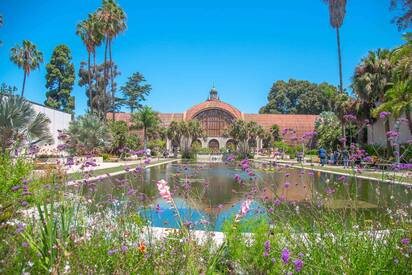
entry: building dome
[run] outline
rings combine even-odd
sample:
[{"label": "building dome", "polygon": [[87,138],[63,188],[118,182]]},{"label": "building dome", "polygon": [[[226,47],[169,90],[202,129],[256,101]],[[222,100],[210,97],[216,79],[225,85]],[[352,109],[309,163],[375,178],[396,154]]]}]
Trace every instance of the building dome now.
[{"label": "building dome", "polygon": [[217,89],[213,86],[210,91],[209,100],[219,100],[218,93]]}]

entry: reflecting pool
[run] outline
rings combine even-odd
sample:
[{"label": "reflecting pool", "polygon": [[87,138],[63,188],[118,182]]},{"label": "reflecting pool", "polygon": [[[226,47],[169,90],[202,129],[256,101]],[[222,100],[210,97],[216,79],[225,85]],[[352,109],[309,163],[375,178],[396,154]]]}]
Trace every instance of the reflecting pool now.
[{"label": "reflecting pool", "polygon": [[122,213],[136,211],[149,220],[152,226],[177,228],[179,224],[175,211],[159,196],[156,183],[159,179],[165,179],[169,183],[173,197],[182,218],[187,225],[197,229],[205,229],[220,231],[225,220],[232,218],[236,214],[247,197],[254,197],[251,209],[245,219],[261,215],[265,217],[269,205],[272,211],[283,211],[279,208],[279,204],[288,204],[300,210],[303,218],[305,218],[305,209],[319,207],[341,211],[342,215],[346,215],[353,210],[364,215],[365,219],[383,219],[384,215],[379,215],[401,205],[410,213],[412,196],[412,190],[410,186],[378,182],[338,176],[332,174],[284,167],[255,167],[253,175],[246,173],[237,164],[210,164],[188,163],[181,162],[161,165],[145,169],[134,169],[125,174],[110,178],[99,180],[83,188],[82,194],[92,200],[95,209],[108,209]]}]

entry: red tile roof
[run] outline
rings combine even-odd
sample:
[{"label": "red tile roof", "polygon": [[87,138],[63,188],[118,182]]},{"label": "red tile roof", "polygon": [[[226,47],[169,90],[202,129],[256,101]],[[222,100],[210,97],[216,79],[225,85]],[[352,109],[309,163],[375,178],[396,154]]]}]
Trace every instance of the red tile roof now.
[{"label": "red tile roof", "polygon": [[184,118],[185,120],[189,120],[196,116],[198,113],[204,110],[211,109],[216,109],[216,108],[224,110],[228,112],[233,115],[236,119],[240,119],[242,116],[242,114],[238,109],[231,105],[222,101],[218,100],[206,100],[208,101],[203,102],[192,107],[188,110],[185,113]]},{"label": "red tile roof", "polygon": [[296,132],[296,137],[301,138],[305,132],[310,132],[314,131],[315,126],[315,122],[318,117],[317,115],[309,115],[287,114],[244,114],[245,121],[254,121],[266,129],[268,129],[274,124],[278,125],[281,131],[284,129],[294,129]]}]

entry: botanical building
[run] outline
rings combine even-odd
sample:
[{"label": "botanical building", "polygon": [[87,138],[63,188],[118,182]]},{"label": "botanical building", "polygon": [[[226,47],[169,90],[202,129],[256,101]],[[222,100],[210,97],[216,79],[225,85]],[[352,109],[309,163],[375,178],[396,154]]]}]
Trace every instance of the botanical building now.
[{"label": "botanical building", "polygon": [[[189,121],[194,119],[199,121],[204,131],[206,137],[192,142],[197,142],[206,147],[216,150],[227,147],[231,144],[234,144],[234,140],[224,135],[225,131],[231,124],[234,120],[254,121],[263,128],[268,129],[274,125],[278,125],[281,132],[288,128],[288,133],[282,139],[288,143],[296,143],[303,136],[305,132],[310,132],[314,131],[314,124],[317,117],[316,115],[255,114],[245,114],[235,107],[221,100],[218,95],[218,91],[213,87],[207,100],[191,107],[183,113],[160,113],[160,117],[163,127],[168,127],[172,121]],[[130,121],[130,113],[116,113],[116,120]],[[256,143],[258,149],[262,148],[262,141],[258,139]],[[168,149],[172,148],[172,144],[168,141]]]}]

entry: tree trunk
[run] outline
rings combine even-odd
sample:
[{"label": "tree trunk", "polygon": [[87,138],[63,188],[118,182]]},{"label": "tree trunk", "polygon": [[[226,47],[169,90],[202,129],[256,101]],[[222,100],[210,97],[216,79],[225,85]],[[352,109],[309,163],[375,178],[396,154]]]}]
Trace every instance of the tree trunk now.
[{"label": "tree trunk", "polygon": [[111,91],[112,99],[111,97],[112,103],[112,119],[114,122],[115,118],[115,97],[114,82],[113,69],[112,52],[111,44],[112,44],[110,39],[109,44],[109,50],[110,68],[109,66],[110,71],[111,87]]},{"label": "tree trunk", "polygon": [[103,108],[104,118],[106,121],[106,95],[107,77],[107,57],[108,43],[108,39],[106,36],[105,43],[104,60],[104,79],[103,95]]},{"label": "tree trunk", "polygon": [[412,136],[412,124],[411,109],[408,107],[405,112],[406,120],[407,118],[410,133]]},{"label": "tree trunk", "polygon": [[338,53],[339,71],[339,75],[340,87],[340,92],[343,93],[343,86],[342,71],[342,67],[341,52],[340,37],[339,28],[336,28],[337,42],[338,49]]},{"label": "tree trunk", "polygon": [[91,53],[92,52],[88,51],[88,79],[89,97],[89,101],[90,107],[89,105],[90,111],[91,114],[93,111],[93,106],[92,108],[93,102],[92,92],[91,77],[91,59]]},{"label": "tree trunk", "polygon": [[23,97],[24,96],[25,86],[27,74],[25,70],[24,71],[24,75],[22,88],[21,97]]}]

